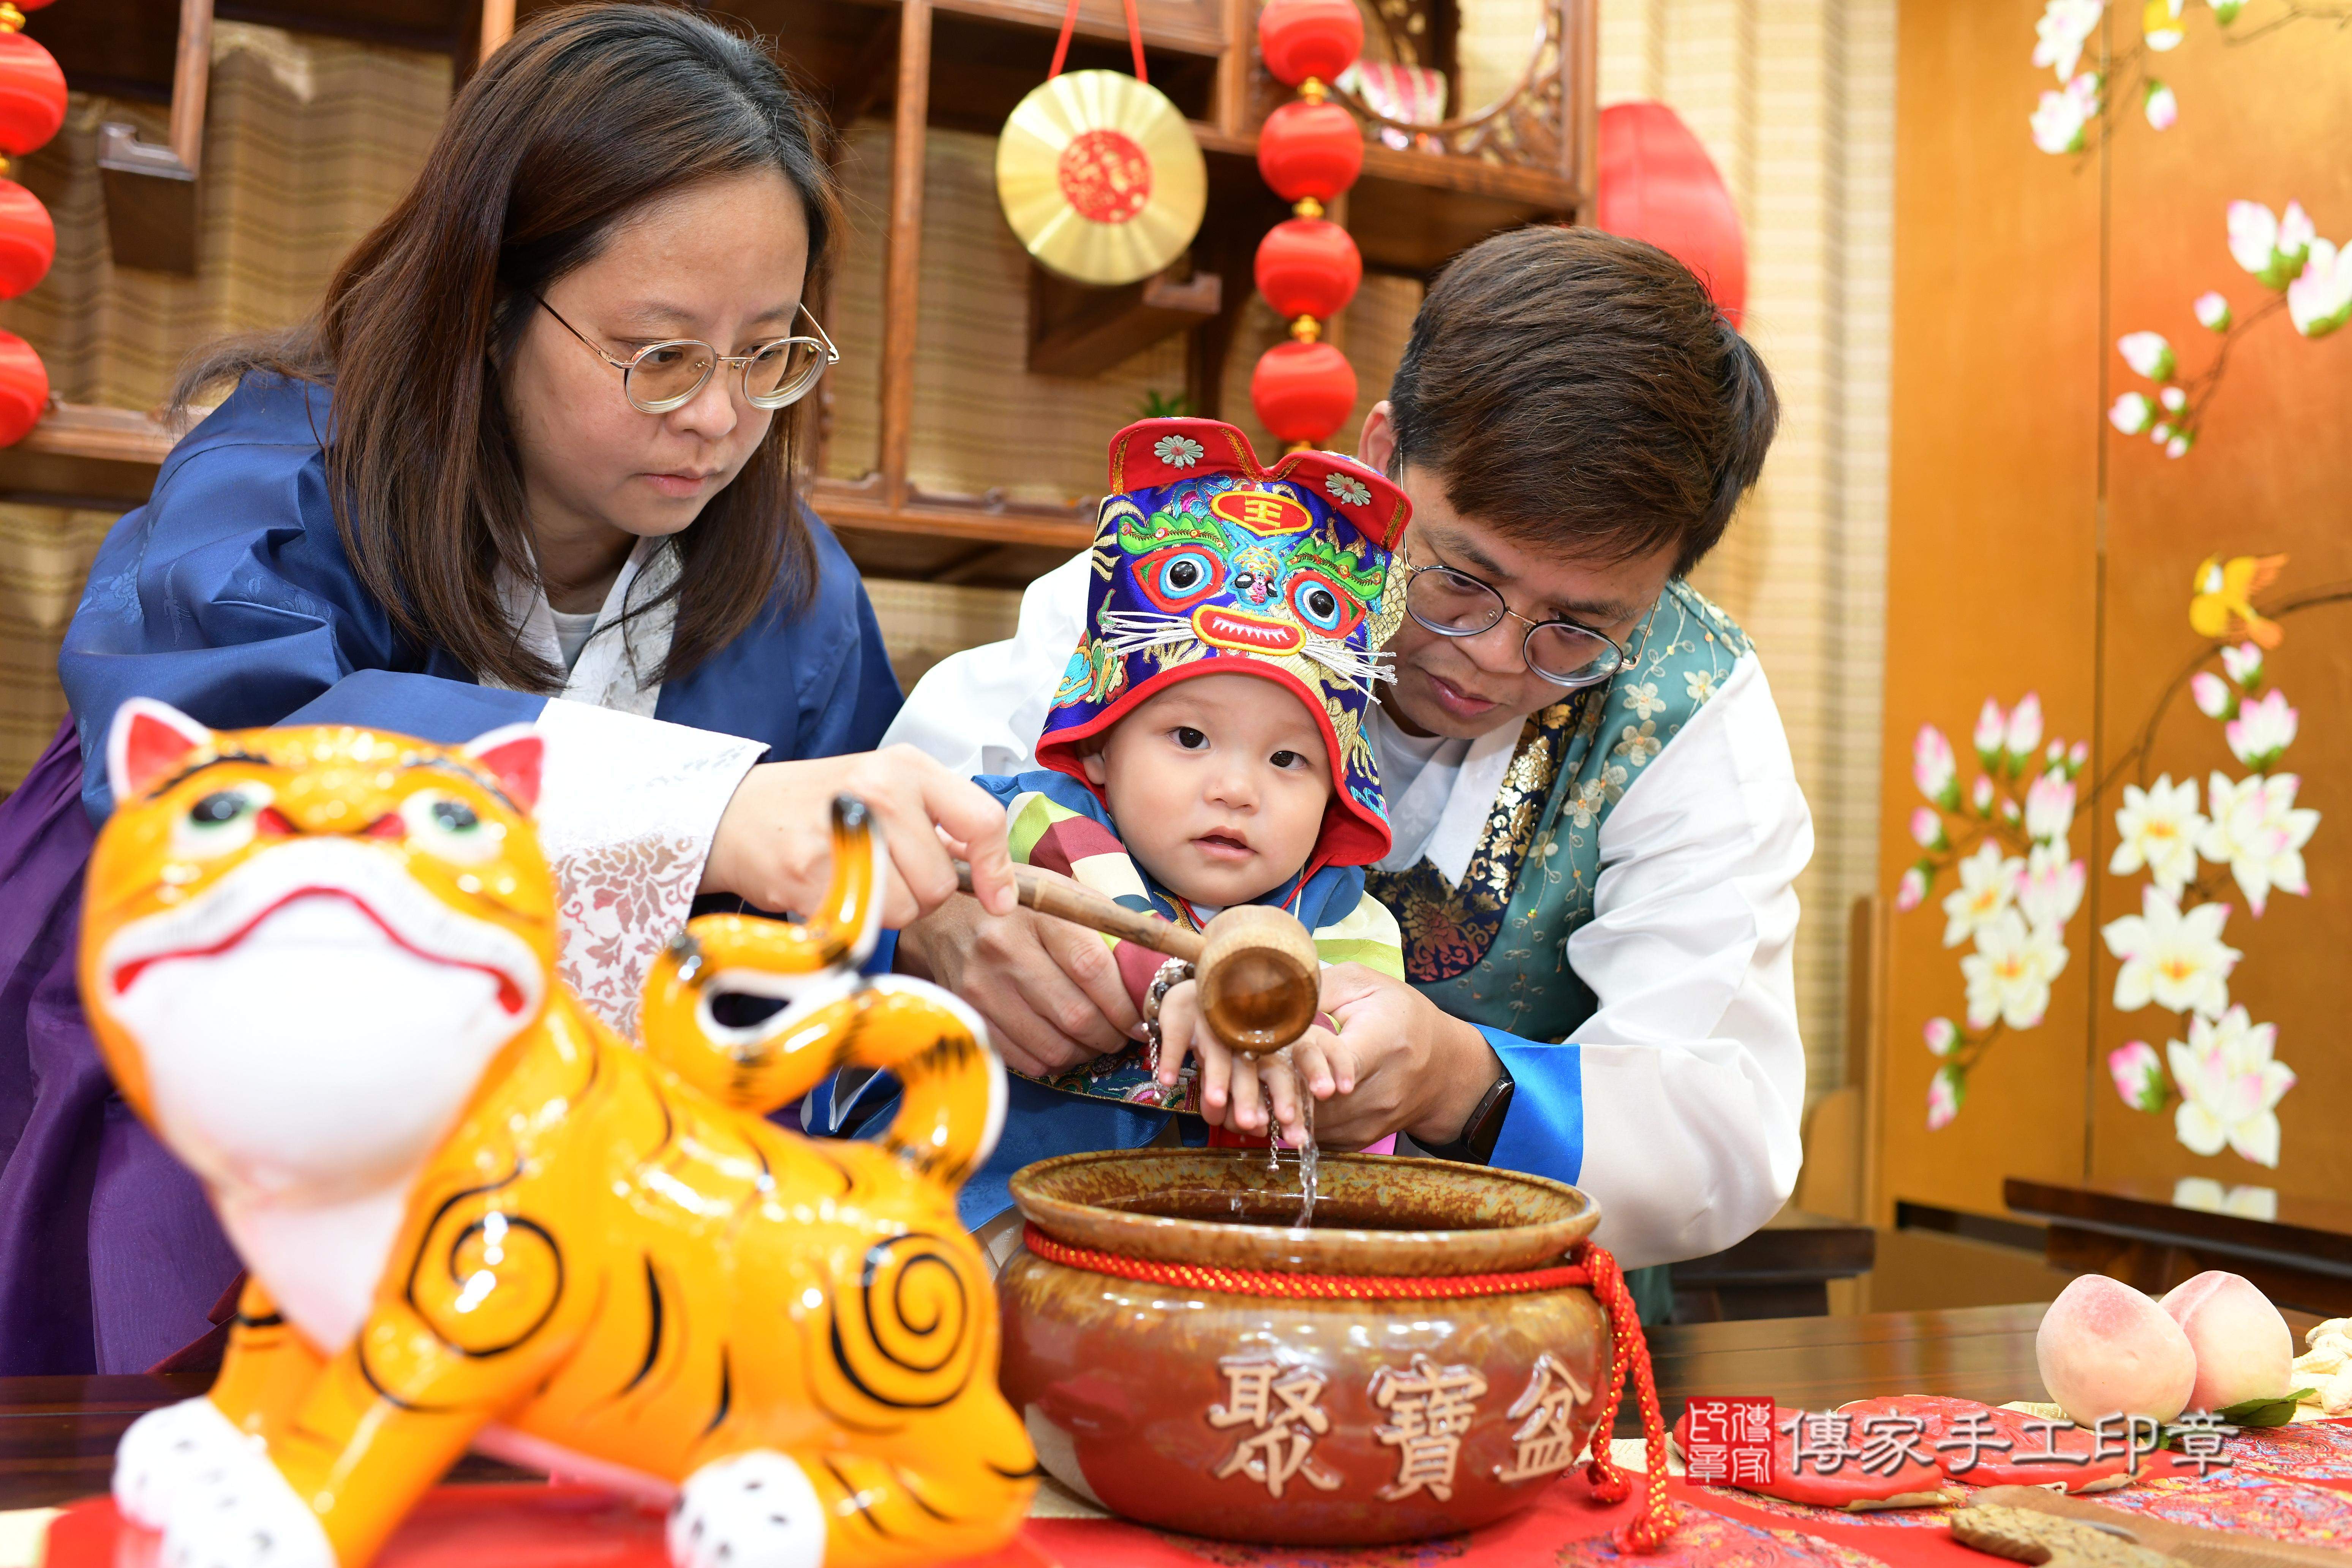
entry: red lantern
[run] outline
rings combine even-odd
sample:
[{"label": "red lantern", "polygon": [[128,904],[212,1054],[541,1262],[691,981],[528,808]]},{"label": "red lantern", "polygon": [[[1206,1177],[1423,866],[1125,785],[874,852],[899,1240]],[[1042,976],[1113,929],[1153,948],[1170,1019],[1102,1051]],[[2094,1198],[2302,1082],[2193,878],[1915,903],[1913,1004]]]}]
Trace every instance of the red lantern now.
[{"label": "red lantern", "polygon": [[20,184],[0,179],[0,300],[18,297],[38,283],[52,265],[56,249],[54,223],[45,206]]},{"label": "red lantern", "polygon": [[1266,68],[1276,79],[1294,87],[1310,77],[1329,82],[1347,69],[1361,52],[1364,36],[1363,20],[1354,0],[1274,0],[1260,12],[1258,25],[1260,48]]},{"label": "red lantern", "polygon": [[18,157],[46,144],[62,126],[67,102],[67,84],[57,61],[42,45],[19,32],[0,33],[0,152]]},{"label": "red lantern", "polygon": [[1362,166],[1363,136],[1352,116],[1338,103],[1295,100],[1275,110],[1259,132],[1258,164],[1265,183],[1287,202],[1307,198],[1325,201],[1354,183]]},{"label": "red lantern", "polygon": [[1326,219],[1293,218],[1277,225],[1264,237],[1255,254],[1255,279],[1258,290],[1286,321],[1305,315],[1326,321],[1346,306],[1360,286],[1363,268],[1359,249],[1345,228]]},{"label": "red lantern", "polygon": [[0,446],[14,445],[33,428],[47,409],[49,398],[49,382],[44,363],[23,338],[0,331]]},{"label": "red lantern", "polygon": [[1645,240],[1675,257],[1706,284],[1718,309],[1737,325],[1744,307],[1747,279],[1745,247],[1738,214],[1727,187],[1697,138],[1665,104],[1633,100],[1605,108],[1600,114],[1595,226],[1607,232]]},{"label": "red lantern", "polygon": [[1269,431],[1284,442],[1321,443],[1339,428],[1352,411],[1359,393],[1356,375],[1345,356],[1328,342],[1286,342],[1267,350],[1257,363],[1251,380],[1252,405]]}]

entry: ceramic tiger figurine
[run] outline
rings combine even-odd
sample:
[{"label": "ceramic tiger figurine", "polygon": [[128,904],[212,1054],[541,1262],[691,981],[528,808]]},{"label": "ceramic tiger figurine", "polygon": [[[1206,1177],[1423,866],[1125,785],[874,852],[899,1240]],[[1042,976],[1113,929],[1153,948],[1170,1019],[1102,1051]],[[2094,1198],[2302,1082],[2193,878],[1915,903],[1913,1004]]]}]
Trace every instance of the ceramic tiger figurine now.
[{"label": "ceramic tiger figurine", "polygon": [[[89,868],[79,977],[91,1026],[123,1096],[203,1181],[250,1275],[211,1394],[143,1416],[120,1444],[113,1490],[125,1514],[163,1532],[163,1561],[186,1568],[359,1568],[468,1447],[673,1502],[667,1541],[678,1568],[782,1568],[931,1562],[993,1550],[1015,1531],[1035,1482],[1031,1444],[998,1393],[996,1304],[982,1255],[956,1221],[955,1190],[996,1140],[1004,1106],[1001,1069],[973,1014],[935,987],[856,973],[879,925],[880,837],[856,801],[836,802],[829,904],[805,926],[728,916],[693,921],[648,980],[641,1051],[591,1016],[555,979],[556,897],[531,827],[541,743],[526,726],[497,731],[459,751],[344,727],[211,731],[164,705],[135,700],[116,717],[108,753],[116,805]],[[761,1120],[844,1063],[890,1068],[906,1084],[903,1110],[881,1143],[814,1143]],[[712,999],[740,993],[786,1004],[757,1024],[730,1025]]]}]

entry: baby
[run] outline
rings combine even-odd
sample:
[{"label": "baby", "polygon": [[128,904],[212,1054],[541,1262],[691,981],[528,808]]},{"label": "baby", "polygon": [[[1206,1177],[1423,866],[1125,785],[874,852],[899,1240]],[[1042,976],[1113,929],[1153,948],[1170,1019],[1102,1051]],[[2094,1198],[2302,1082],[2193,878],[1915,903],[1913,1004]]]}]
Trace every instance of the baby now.
[{"label": "baby", "polygon": [[[1402,978],[1401,940],[1392,916],[1365,891],[1362,868],[1388,853],[1390,828],[1362,724],[1403,593],[1390,582],[1391,552],[1409,512],[1402,492],[1374,471],[1332,454],[1297,453],[1263,470],[1240,431],[1216,421],[1160,418],[1129,426],[1111,444],[1110,485],[1094,546],[1087,630],[1070,659],[1037,748],[1036,771],[978,780],[1008,805],[1013,857],[1197,930],[1223,907],[1256,902],[1288,909],[1310,930],[1325,963],[1356,962]],[[1304,1094],[1324,1099],[1352,1088],[1325,1018],[1283,1058],[1235,1058],[1201,1022],[1191,983],[1158,984],[1165,960],[1138,945],[1112,941],[1113,954],[1137,1005],[1162,1029],[1158,1055],[1134,1047],[1042,1082],[1066,1094],[1202,1114],[1218,1143],[1264,1143],[1271,1114],[1286,1142],[1306,1142]]]}]

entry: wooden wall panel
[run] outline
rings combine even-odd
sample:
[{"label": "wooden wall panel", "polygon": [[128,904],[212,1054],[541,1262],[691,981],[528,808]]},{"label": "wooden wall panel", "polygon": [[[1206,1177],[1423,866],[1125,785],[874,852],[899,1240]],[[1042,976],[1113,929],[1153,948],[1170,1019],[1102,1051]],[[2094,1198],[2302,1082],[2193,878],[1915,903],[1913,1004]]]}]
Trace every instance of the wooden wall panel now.
[{"label": "wooden wall panel", "polygon": [[[2146,721],[2164,687],[2204,646],[2185,619],[2193,571],[2207,554],[2287,553],[2289,562],[2272,597],[2352,581],[2352,330],[2313,342],[2299,337],[2283,314],[2249,328],[2235,344],[2196,450],[2173,462],[2145,440],[2109,434],[2103,728],[2116,750]],[[2304,205],[2326,237],[2352,242],[2352,33],[2306,22],[2239,46],[2221,44],[2209,16],[2194,16],[2189,39],[2158,65],[2182,107],[2178,125],[2159,135],[2139,121],[2125,125],[2112,142],[2111,336],[2146,328],[2167,335],[2190,374],[2210,363],[2218,340],[2196,323],[2189,302],[2207,289],[2220,289],[2242,317],[2272,297],[2229,257],[2223,212],[2231,198]],[[2313,896],[2273,895],[2258,921],[2223,868],[2204,868],[2232,907],[2223,938],[2244,953],[2231,977],[2231,998],[2279,1029],[2277,1053],[2300,1079],[2279,1104],[2283,1155],[2274,1173],[2229,1152],[2200,1159],[2177,1142],[2171,1114],[2131,1110],[2102,1081],[2094,1098],[2091,1171],[2095,1177],[2199,1175],[2335,1198],[2352,1179],[2352,1142],[2341,1131],[2352,1097],[2352,1056],[2341,1045],[2347,932],[2352,932],[2352,602],[2294,616],[2270,667],[2301,715],[2301,731],[2282,765],[2301,777],[2297,804],[2323,813],[2305,854]],[[2147,774],[2245,776],[2216,725],[2181,700],[2167,714]],[[2184,1020],[2157,1008],[2122,1016],[2111,1006],[2116,961],[2099,950],[2099,1055],[2129,1039],[2186,1039]],[[2112,806],[2096,814],[2094,889],[2100,921],[2137,910],[2141,879],[2102,876],[2115,833]],[[2109,394],[2144,385],[2109,348]],[[2250,5],[2239,26],[2268,20],[2277,5]]]},{"label": "wooden wall panel", "polygon": [[[2029,64],[2039,0],[1908,0],[1900,9],[1897,68],[1895,290],[1886,645],[1880,861],[1885,888],[1918,853],[1909,839],[1912,738],[1923,721],[1940,725],[1964,753],[1976,710],[1990,693],[2006,704],[2037,689],[2054,734],[2086,736],[2093,720],[2101,355],[2097,177],[2036,152],[2026,134],[2026,111],[2043,77]],[[1963,1011],[1958,952],[1942,947],[1943,917],[1933,906],[1893,917],[1886,1033],[1870,1076],[1882,1140],[1874,1194],[1882,1221],[1898,1199],[1997,1213],[2003,1174],[2077,1175],[2084,1158],[2089,993],[2079,915],[2047,1023],[2002,1041],[1974,1076],[1959,1121],[1941,1133],[1926,1131],[1926,1098],[1936,1062],[1921,1044],[1925,1020]]]},{"label": "wooden wall panel", "polygon": [[[1882,883],[1888,894],[1910,860],[1910,742],[1923,721],[1942,726],[1974,774],[1967,737],[1980,702],[2040,691],[2052,731],[2095,746],[2073,844],[2090,867],[2088,898],[2065,934],[2071,958],[2042,1026],[1998,1041],[1948,1131],[1926,1131],[1924,1098],[1936,1065],[1919,1036],[1927,1017],[1963,1015],[1959,952],[1941,946],[1943,880],[1927,908],[1893,917],[1884,1037],[1876,1064],[1879,1215],[1904,1200],[1998,1214],[2002,1177],[2211,1179],[2332,1194],[2352,1175],[2352,1145],[2333,1132],[2352,1096],[2352,1061],[2336,1044],[2343,992],[2341,940],[2352,912],[2352,603],[2298,615],[2273,667],[2303,718],[2285,763],[2323,820],[2306,853],[2313,897],[2275,894],[2259,922],[2233,888],[2226,941],[2243,950],[2231,996],[2280,1031],[2278,1052],[2301,1079],[2280,1107],[2285,1156],[2274,1173],[2230,1152],[2200,1158],[2175,1140],[2173,1116],[2127,1109],[2110,1085],[2105,1055],[2127,1039],[2187,1038],[2185,1020],[2157,1008],[2120,1016],[2101,926],[2138,908],[2142,879],[2108,876],[2119,787],[2094,799],[2089,787],[2132,742],[2164,690],[2206,647],[2186,621],[2194,567],[2208,554],[2289,553],[2275,596],[2352,582],[2352,454],[2342,436],[2352,396],[2352,331],[2315,343],[2274,318],[2240,340],[2195,451],[2178,461],[2107,426],[2105,410],[2119,392],[2141,387],[2114,349],[2126,331],[2164,332],[2192,375],[2210,362],[2218,340],[2195,323],[2190,300],[2213,288],[2246,315],[2270,298],[2228,255],[2224,213],[2231,198],[2305,203],[2325,237],[2352,240],[2352,35],[2306,22],[2265,28],[2284,8],[2255,0],[2227,43],[2206,8],[2193,8],[2181,47],[2146,58],[2178,95],[2179,122],[2160,133],[2145,123],[2133,83],[2108,142],[2078,157],[2050,157],[2032,148],[2026,116],[2052,77],[2030,64],[2039,0],[1917,0],[1903,7],[1898,74],[1896,278]],[[2215,725],[2179,698],[2139,776],[2243,776]],[[2137,46],[2137,6],[2108,12],[2111,47]]]}]

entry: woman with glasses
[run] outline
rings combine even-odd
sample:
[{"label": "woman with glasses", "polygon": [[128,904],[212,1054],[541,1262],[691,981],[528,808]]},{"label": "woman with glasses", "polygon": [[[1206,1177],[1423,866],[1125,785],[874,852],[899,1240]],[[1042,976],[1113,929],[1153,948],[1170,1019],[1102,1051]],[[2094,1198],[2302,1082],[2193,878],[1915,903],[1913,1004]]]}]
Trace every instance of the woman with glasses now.
[{"label": "woman with glasses", "polygon": [[[1602,1200],[1601,1238],[1630,1266],[1662,1264],[1725,1247],[1771,1216],[1794,1184],[1805,1072],[1791,975],[1797,878],[1812,847],[1810,820],[1761,667],[1745,634],[1683,579],[1721,536],[1761,467],[1777,416],[1763,364],[1687,270],[1655,247],[1586,230],[1537,227],[1492,238],[1456,259],[1429,289],[1389,395],[1365,418],[1357,455],[1400,481],[1414,509],[1399,558],[1405,613],[1389,647],[1394,674],[1367,726],[1391,818],[1394,851],[1367,879],[1403,931],[1408,984],[1350,964],[1327,969],[1323,999],[1348,1058],[1319,1085],[1315,1131],[1327,1146],[1357,1147],[1400,1131],[1428,1151],[1579,1182]],[[899,963],[950,983],[990,1019],[1009,1063],[1034,1075],[1064,1071],[1119,1043],[1136,1020],[1101,946],[1020,912],[997,918],[955,900],[904,933]],[[951,658],[928,674],[891,731],[962,772],[1013,772],[1024,760],[1081,624],[1088,564],[1083,557],[1031,587],[1014,641]],[[971,1214],[989,1174],[1048,1149],[1010,1124],[998,1158],[965,1192]],[[1663,1275],[1647,1274],[1647,1313],[1664,1306]]]},{"label": "woman with glasses", "polygon": [[104,737],[123,700],[156,697],[217,728],[341,721],[453,743],[515,721],[536,721],[549,746],[538,826],[562,891],[562,973],[582,998],[626,1032],[646,965],[703,894],[778,910],[814,906],[828,876],[828,803],[848,790],[879,813],[896,864],[884,918],[896,926],[953,891],[952,847],[965,847],[992,901],[1012,907],[1002,811],[980,790],[915,752],[872,753],[900,697],[856,571],[795,492],[796,414],[838,353],[806,304],[831,259],[841,220],[809,109],[762,50],[682,8],[611,5],[545,13],[466,83],[414,188],[341,267],[313,322],[287,335],[216,346],[188,369],[180,393],[226,393],[164,463],[149,504],[120,520],[100,551],[59,663],[73,720],[0,814],[0,1373],[137,1372],[198,1337],[237,1267],[195,1187],[112,1098],[75,1003],[71,964],[80,867],[109,803]]}]

